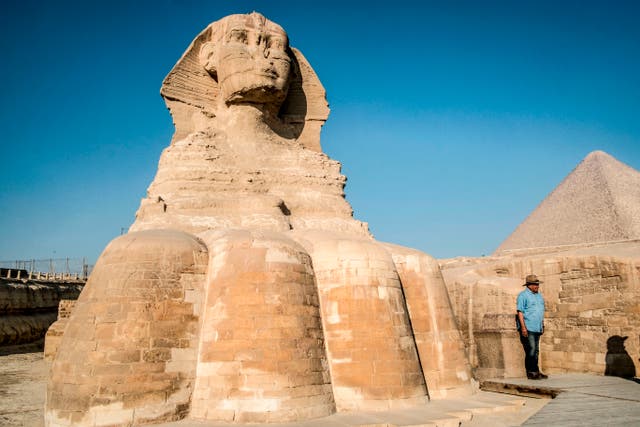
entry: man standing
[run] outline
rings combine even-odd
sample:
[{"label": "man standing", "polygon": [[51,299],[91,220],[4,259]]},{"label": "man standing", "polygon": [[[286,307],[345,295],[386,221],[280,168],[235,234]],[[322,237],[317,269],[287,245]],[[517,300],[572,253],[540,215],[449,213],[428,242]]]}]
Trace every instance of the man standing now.
[{"label": "man standing", "polygon": [[527,275],[524,284],[527,288],[520,293],[517,298],[517,326],[520,334],[520,338],[525,354],[525,365],[528,379],[545,379],[549,377],[540,371],[538,365],[539,345],[540,337],[543,333],[544,325],[543,326],[545,306],[543,297],[539,292],[539,286],[541,282],[536,275]]}]

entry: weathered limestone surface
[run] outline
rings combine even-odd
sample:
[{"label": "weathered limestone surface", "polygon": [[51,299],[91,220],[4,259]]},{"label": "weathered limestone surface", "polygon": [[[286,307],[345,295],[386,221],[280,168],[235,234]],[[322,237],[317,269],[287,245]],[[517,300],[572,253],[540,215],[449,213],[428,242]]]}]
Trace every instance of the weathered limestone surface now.
[{"label": "weathered limestone surface", "polygon": [[209,231],[202,235],[211,252],[208,271],[198,358],[197,378],[193,399],[191,415],[196,418],[243,422],[284,422],[330,415],[335,409],[327,360],[325,355],[317,289],[315,284],[311,259],[301,246],[279,233],[259,231],[236,230],[232,231]]},{"label": "weathered limestone surface", "polygon": [[611,242],[634,239],[640,239],[640,172],[619,161],[602,151],[594,151],[587,156],[539,205],[496,250],[496,255],[515,250],[564,245],[585,244],[599,242]]},{"label": "weathered limestone surface", "polygon": [[172,144],[162,154],[156,176],[130,230],[173,228],[195,233],[211,229],[230,228],[254,228],[279,231],[294,229],[318,229],[344,232],[360,236],[369,236],[367,225],[353,219],[351,207],[344,197],[345,177],[340,174],[340,163],[327,157],[320,149],[320,128],[329,114],[324,89],[304,57],[297,50],[288,48],[287,35],[281,27],[255,15],[233,15],[210,25],[197,37],[164,81],[161,92],[173,116],[176,130]]},{"label": "weathered limestone surface", "polygon": [[298,237],[312,256],[322,311],[322,316],[334,393],[338,410],[369,409],[380,410],[426,402],[425,380],[421,370],[399,277],[390,254],[381,244],[367,239],[357,239],[317,232],[313,233],[301,233]]},{"label": "weathered limestone surface", "polygon": [[187,417],[200,420],[239,422],[293,422],[351,410],[381,410],[425,403],[429,398],[473,392],[469,367],[437,263],[424,253],[374,241],[365,223],[355,220],[343,191],[346,179],[340,172],[340,164],[321,152],[319,133],[328,113],[323,87],[300,51],[290,48],[284,29],[256,13],[231,16],[211,24],[194,40],[163,83],[162,92],[177,129],[170,146],[162,153],[158,170],[128,235],[114,240],[100,258],[76,308],[64,327],[59,349],[55,352],[46,410],[48,426],[137,425]]},{"label": "weathered limestone surface", "polygon": [[61,300],[58,307],[57,318],[46,331],[44,353],[45,360],[53,360],[53,358],[57,352],[69,318],[77,300]]},{"label": "weathered limestone surface", "polygon": [[88,425],[130,425],[162,420],[168,421],[182,418],[189,410],[196,372],[200,325],[199,321],[208,249],[201,242],[188,234],[177,231],[155,230],[128,234],[113,240],[98,260],[70,318],[52,366],[47,392],[46,425],[51,426]]},{"label": "weathered limestone surface", "polygon": [[[602,374],[619,371],[621,361],[632,362],[634,372],[640,372],[640,345],[638,332],[640,327],[640,245],[637,241],[607,245],[594,245],[547,253],[520,254],[493,259],[486,263],[442,270],[444,275],[460,327],[471,356],[472,363],[479,377],[504,376],[508,377],[521,375],[523,355],[515,328],[515,300],[526,275],[536,273],[544,282],[539,289],[546,301],[547,309],[544,334],[541,341],[541,362],[543,370],[551,372],[580,372]],[[616,340],[623,347],[613,348],[611,343]]]},{"label": "weathered limestone surface", "polygon": [[45,283],[27,280],[0,279],[0,346],[12,345],[32,342],[42,339],[50,325],[56,320],[58,302],[63,298],[73,299],[77,298],[84,283]]},{"label": "weathered limestone surface", "polygon": [[442,264],[447,285],[476,375],[481,378],[522,375],[522,354],[515,325],[515,299],[527,274],[542,276],[545,282],[541,287],[547,306],[545,330],[541,343],[543,369],[552,372],[588,372],[604,374],[633,376],[637,372],[639,344],[637,332],[640,324],[638,265],[640,258],[640,173],[603,152],[596,151],[589,154],[489,258],[444,260]]},{"label": "weathered limestone surface", "polygon": [[468,384],[471,377],[470,366],[456,322],[445,284],[437,260],[419,251],[390,244],[384,244],[392,255],[397,268],[410,315],[411,323],[425,378],[429,387],[429,394],[431,398],[451,397],[465,390],[464,384]]}]

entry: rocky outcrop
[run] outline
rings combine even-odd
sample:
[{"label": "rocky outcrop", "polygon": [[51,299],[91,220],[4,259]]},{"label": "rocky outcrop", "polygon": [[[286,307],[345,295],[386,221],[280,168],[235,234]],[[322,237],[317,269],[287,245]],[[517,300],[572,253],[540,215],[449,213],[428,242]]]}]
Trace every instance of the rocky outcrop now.
[{"label": "rocky outcrop", "polygon": [[50,325],[56,320],[59,301],[63,299],[76,299],[82,289],[84,282],[44,282],[26,279],[0,279],[0,346],[4,346],[34,342],[43,338]]}]

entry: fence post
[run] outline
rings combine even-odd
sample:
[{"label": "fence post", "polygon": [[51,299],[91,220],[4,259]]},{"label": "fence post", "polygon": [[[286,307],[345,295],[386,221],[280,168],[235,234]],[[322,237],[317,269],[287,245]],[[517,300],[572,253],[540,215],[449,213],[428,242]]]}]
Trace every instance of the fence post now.
[{"label": "fence post", "polygon": [[[31,258],[19,260],[15,259],[6,261],[0,261],[0,265],[3,269],[2,278],[29,280],[42,280],[47,279],[62,280],[69,279],[76,277],[80,280],[87,280],[90,272],[90,266],[86,257],[71,258],[69,257],[55,259],[51,257],[47,259],[37,259]],[[64,261],[64,265],[57,265],[58,263]]]}]

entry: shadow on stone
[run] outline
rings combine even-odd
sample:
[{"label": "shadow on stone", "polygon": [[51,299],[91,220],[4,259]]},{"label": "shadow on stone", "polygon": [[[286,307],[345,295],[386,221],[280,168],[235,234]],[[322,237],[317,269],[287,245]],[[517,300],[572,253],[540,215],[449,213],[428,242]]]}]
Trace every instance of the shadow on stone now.
[{"label": "shadow on stone", "polygon": [[21,354],[41,352],[44,350],[44,338],[43,338],[31,343],[13,345],[2,347],[0,347],[0,356],[4,356],[14,354]]},{"label": "shadow on stone", "polygon": [[612,335],[607,341],[607,351],[605,360],[606,366],[604,375],[620,377],[628,379],[634,379],[636,372],[635,367],[632,359],[626,350],[624,342],[628,337],[626,336]]}]

